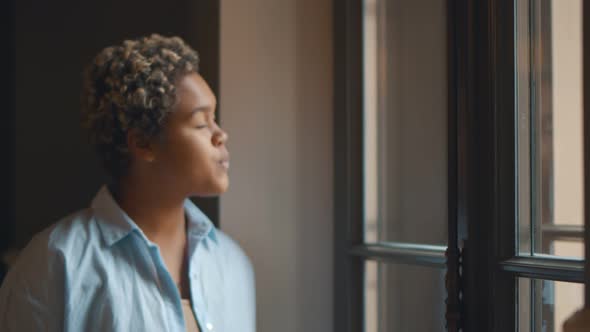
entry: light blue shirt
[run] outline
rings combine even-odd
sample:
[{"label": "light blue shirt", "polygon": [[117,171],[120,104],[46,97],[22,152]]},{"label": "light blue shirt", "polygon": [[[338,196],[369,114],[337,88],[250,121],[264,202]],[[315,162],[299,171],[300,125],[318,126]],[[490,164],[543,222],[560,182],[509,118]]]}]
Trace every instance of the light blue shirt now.
[{"label": "light blue shirt", "polygon": [[[141,230],[117,204],[104,185],[94,199],[90,208],[76,212],[36,235],[22,252],[0,288],[0,331],[24,332],[29,331],[159,331],[186,331],[179,292],[166,268],[158,246],[149,240]],[[202,211],[187,199],[185,203],[185,213],[188,224],[188,270],[193,310],[201,331],[240,332],[255,332],[255,289],[254,274],[251,262],[236,242],[215,227]]]}]

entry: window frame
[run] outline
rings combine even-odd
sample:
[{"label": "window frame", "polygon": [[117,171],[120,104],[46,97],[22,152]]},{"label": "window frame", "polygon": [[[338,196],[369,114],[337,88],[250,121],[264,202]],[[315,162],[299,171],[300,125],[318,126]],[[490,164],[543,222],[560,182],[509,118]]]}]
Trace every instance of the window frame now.
[{"label": "window frame", "polygon": [[[454,309],[452,313],[447,312],[447,317],[454,317],[458,325],[459,301],[459,286],[457,282],[459,271],[459,250],[456,246],[449,250],[444,246],[386,242],[370,244],[364,243],[363,206],[363,112],[363,54],[362,50],[363,22],[363,2],[356,0],[333,1],[334,7],[334,143],[334,195],[335,203],[334,218],[335,222],[334,233],[334,331],[361,332],[364,327],[363,311],[364,307],[363,286],[365,260],[384,261],[443,269],[449,267],[457,275],[448,279],[447,288],[455,295],[446,300]],[[457,186],[454,182],[449,184],[449,220],[456,220],[457,210]],[[457,167],[454,162],[458,158],[450,158],[449,176],[457,179]],[[449,114],[449,130],[456,130],[456,114]],[[456,243],[457,231],[450,231],[449,235]],[[453,95],[449,94],[449,105],[453,105],[456,100]],[[451,149],[450,153],[456,154],[456,149]],[[449,85],[455,80],[449,77]],[[449,143],[455,145],[455,140],[451,139]],[[448,5],[447,12],[452,8]]]},{"label": "window frame", "polygon": [[[448,16],[448,134],[449,173],[448,178],[449,236],[448,249],[434,246],[383,243],[367,245],[363,241],[363,218],[362,107],[363,103],[362,0],[334,0],[334,7],[334,181],[335,214],[334,241],[334,331],[362,331],[364,326],[363,261],[369,259],[435,267],[447,264],[447,330],[452,331],[515,331],[518,323],[516,287],[519,277],[590,284],[590,269],[588,260],[557,258],[544,255],[519,256],[517,252],[516,218],[517,214],[515,93],[515,50],[514,45],[515,1],[487,0],[483,1],[447,0]],[[585,207],[590,205],[590,98],[584,98],[584,141]],[[590,19],[584,21],[584,96],[590,96]],[[586,257],[590,257],[590,213],[585,212],[585,247]],[[590,306],[590,287],[585,288],[586,307]],[[583,17],[590,17],[590,6],[585,5]]]},{"label": "window frame", "polygon": [[[583,97],[584,130],[583,134],[584,140],[584,145],[583,149],[584,153],[584,217],[585,228],[584,232],[585,244],[585,267],[584,271],[585,283],[585,308],[590,310],[590,19],[584,19],[583,22]],[[590,18],[590,6],[587,1],[583,1],[583,18]]]},{"label": "window frame", "polygon": [[357,111],[362,108],[362,95],[357,91],[362,91],[362,48],[361,37],[362,29],[361,2],[352,0],[333,1],[334,16],[334,155],[334,177],[334,257],[334,331],[350,332],[363,330],[363,309],[364,305],[363,288],[364,271],[362,258],[357,256],[349,256],[348,251],[351,246],[362,244],[363,236],[362,217],[363,213],[361,204],[363,195],[362,176],[362,145],[360,140],[362,129],[362,113]]},{"label": "window frame", "polygon": [[458,81],[473,82],[457,92],[460,99],[471,100],[462,104],[469,110],[463,113],[459,104],[459,115],[465,114],[471,135],[462,136],[471,141],[466,156],[461,157],[469,160],[468,172],[464,175],[467,182],[472,184],[469,197],[473,199],[467,204],[468,216],[464,275],[465,331],[515,331],[518,325],[516,286],[519,277],[570,282],[584,283],[584,260],[561,258],[546,255],[520,256],[517,250],[517,189],[515,141],[517,136],[515,118],[515,51],[514,47],[515,15],[515,1],[500,1],[490,0],[475,3],[457,0],[458,10],[457,15],[467,17],[458,21],[466,24],[457,28],[458,34],[469,35],[461,39],[458,47],[467,59],[464,70],[458,69]]}]

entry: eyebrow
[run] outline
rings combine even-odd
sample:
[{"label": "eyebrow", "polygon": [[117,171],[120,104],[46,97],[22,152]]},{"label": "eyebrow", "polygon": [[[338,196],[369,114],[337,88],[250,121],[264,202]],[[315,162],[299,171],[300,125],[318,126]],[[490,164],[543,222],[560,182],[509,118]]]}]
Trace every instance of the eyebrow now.
[{"label": "eyebrow", "polygon": [[191,110],[190,113],[189,117],[191,118],[195,116],[197,113],[206,112],[204,113],[210,112],[211,108],[210,106],[200,106]]},{"label": "eyebrow", "polygon": [[196,114],[204,112],[205,113],[211,113],[215,120],[215,112],[213,111],[214,109],[213,107],[208,105],[203,105],[205,106],[200,106],[195,108],[191,110],[189,117],[192,119]]},{"label": "eyebrow", "polygon": [[207,112],[210,108],[210,106],[200,106],[191,110],[191,116],[199,112]]}]

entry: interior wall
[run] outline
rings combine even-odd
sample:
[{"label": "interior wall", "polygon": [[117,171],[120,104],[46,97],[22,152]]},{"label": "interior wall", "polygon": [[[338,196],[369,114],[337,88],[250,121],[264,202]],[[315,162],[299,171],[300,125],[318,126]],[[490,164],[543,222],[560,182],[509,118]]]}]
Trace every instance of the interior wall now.
[{"label": "interior wall", "polygon": [[332,0],[254,0],[250,1],[226,0],[221,3],[221,103],[223,111],[222,125],[229,133],[228,147],[231,154],[230,189],[221,199],[221,217],[223,229],[240,243],[252,260],[256,274],[258,331],[332,331],[332,211],[333,207],[332,196]]}]

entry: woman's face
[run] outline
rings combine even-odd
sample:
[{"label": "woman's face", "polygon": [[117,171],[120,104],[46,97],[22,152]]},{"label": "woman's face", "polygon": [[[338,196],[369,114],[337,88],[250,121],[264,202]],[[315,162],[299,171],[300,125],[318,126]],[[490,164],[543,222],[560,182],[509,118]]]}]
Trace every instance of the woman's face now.
[{"label": "woman's face", "polygon": [[219,127],[215,121],[216,98],[204,79],[198,73],[191,73],[182,77],[177,81],[176,88],[177,101],[164,126],[163,138],[155,144],[155,155],[154,166],[161,175],[180,190],[186,191],[189,196],[213,196],[221,194],[227,190],[229,183],[228,173],[229,163],[229,154],[225,145],[229,136]]}]

